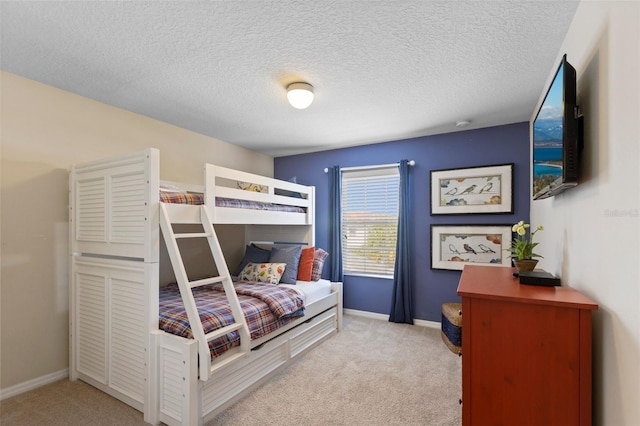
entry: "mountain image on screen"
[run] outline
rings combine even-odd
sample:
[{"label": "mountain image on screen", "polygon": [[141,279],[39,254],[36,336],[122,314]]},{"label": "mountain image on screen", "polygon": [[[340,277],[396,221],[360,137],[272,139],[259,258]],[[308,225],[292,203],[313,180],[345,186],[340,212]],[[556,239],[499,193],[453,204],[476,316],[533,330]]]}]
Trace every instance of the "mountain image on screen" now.
[{"label": "mountain image on screen", "polygon": [[535,194],[543,188],[548,186],[562,176],[563,136],[563,126],[562,109],[563,105],[562,92],[562,66],[561,66],[546,96],[538,115],[533,124],[533,193]]},{"label": "mountain image on screen", "polygon": [[562,144],[562,119],[548,119],[546,120],[538,120],[534,129],[534,160],[533,167],[534,193],[550,184],[557,179],[562,176],[562,157],[563,153]]},{"label": "mountain image on screen", "polygon": [[563,130],[562,121],[562,117],[554,118],[541,119],[536,122],[534,127],[536,146],[562,146],[562,134]]}]

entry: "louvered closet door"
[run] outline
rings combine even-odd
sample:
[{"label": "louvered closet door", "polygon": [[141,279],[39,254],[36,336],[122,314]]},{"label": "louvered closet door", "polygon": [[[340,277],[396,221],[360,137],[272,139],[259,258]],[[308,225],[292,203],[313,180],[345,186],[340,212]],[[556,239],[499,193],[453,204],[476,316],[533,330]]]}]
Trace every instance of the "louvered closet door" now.
[{"label": "louvered closet door", "polygon": [[156,265],[140,262],[84,257],[75,257],[76,312],[74,349],[76,356],[78,372],[96,380],[124,396],[142,404],[145,396],[148,359],[148,338],[149,334],[147,293],[145,289],[145,278]]},{"label": "louvered closet door", "polygon": [[109,371],[111,387],[138,401],[143,402],[146,380],[146,352],[148,331],[145,327],[145,319],[144,282],[113,277],[111,281],[110,327],[110,362]]},{"label": "louvered closet door", "polygon": [[72,252],[79,254],[95,254],[144,259],[155,263],[158,259],[157,248],[159,235],[157,218],[159,161],[157,152],[150,150],[117,160],[74,166],[71,173],[72,191],[71,198]]},{"label": "louvered closet door", "polygon": [[78,372],[86,375],[103,384],[107,384],[106,369],[106,350],[107,344],[106,305],[107,301],[106,286],[106,277],[102,274],[86,270],[77,272],[75,277],[76,287],[75,349]]}]

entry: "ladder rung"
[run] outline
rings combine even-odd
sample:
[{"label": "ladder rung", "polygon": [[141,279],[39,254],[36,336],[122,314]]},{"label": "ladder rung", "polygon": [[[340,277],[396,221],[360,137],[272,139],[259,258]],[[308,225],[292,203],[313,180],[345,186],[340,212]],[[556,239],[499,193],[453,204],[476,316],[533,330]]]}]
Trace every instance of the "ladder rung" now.
[{"label": "ladder rung", "polygon": [[215,339],[223,336],[239,329],[243,327],[243,323],[235,323],[230,325],[229,325],[216,330],[205,335],[206,341],[209,342]]},{"label": "ladder rung", "polygon": [[175,239],[186,238],[205,238],[210,237],[213,235],[209,233],[182,233],[178,234],[174,234]]},{"label": "ladder rung", "polygon": [[189,282],[189,287],[193,288],[206,285],[218,283],[223,281],[225,277],[219,276],[215,277],[213,277],[192,281]]}]

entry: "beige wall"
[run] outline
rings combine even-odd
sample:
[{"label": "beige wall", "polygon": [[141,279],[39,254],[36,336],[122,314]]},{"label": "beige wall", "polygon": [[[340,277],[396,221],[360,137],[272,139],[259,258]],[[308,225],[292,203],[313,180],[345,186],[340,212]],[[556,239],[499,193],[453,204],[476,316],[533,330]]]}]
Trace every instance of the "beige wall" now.
[{"label": "beige wall", "polygon": [[578,76],[578,100],[585,117],[585,146],[581,163],[582,175],[578,186],[556,197],[531,202],[531,220],[534,225],[542,224],[546,229],[535,237],[540,243],[538,252],[543,255],[540,267],[562,276],[563,283],[576,288],[597,302],[600,309],[594,313],[593,372],[594,425],[640,425],[640,149],[640,2],[591,1],[582,0],[558,58],[566,52],[570,63],[576,68]]},{"label": "beige wall", "polygon": [[273,177],[273,158],[161,122],[3,72],[1,76],[1,189],[0,228],[2,268],[1,273],[0,388],[4,389],[68,369],[68,212],[68,171],[71,164],[153,147],[160,149],[162,179],[202,184],[204,174],[202,165],[207,162]]}]

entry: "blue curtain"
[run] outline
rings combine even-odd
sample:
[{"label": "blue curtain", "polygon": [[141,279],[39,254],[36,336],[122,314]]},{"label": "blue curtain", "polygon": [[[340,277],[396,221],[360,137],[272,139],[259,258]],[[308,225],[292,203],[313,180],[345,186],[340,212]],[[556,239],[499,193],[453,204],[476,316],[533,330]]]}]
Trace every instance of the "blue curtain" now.
[{"label": "blue curtain", "polygon": [[336,165],[330,169],[331,180],[330,189],[330,236],[329,240],[330,244],[330,280],[334,282],[343,282],[342,256],[341,219],[341,172],[340,167]]},{"label": "blue curtain", "polygon": [[396,253],[391,310],[389,320],[391,322],[413,324],[412,301],[410,261],[410,225],[409,220],[411,200],[410,193],[409,168],[408,160],[401,160],[399,166],[400,181],[399,194],[399,211],[397,237]]}]

